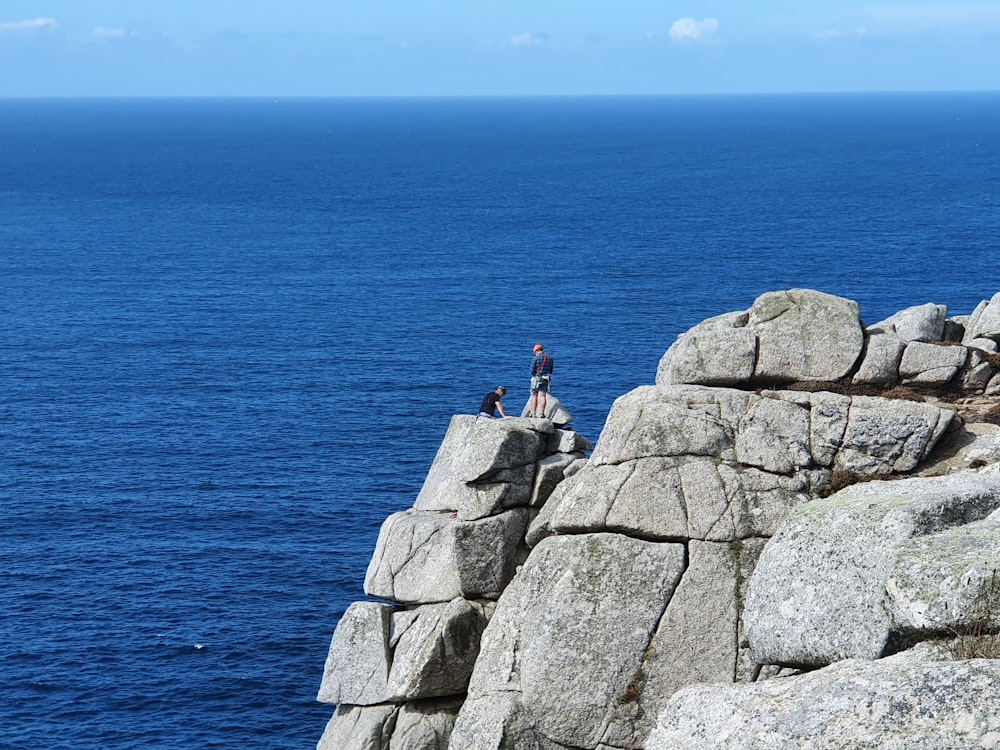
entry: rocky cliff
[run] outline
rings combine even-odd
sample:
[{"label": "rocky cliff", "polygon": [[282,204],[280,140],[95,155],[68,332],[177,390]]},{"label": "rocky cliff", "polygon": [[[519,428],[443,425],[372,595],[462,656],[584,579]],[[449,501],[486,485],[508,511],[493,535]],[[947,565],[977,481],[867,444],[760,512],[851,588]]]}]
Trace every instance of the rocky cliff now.
[{"label": "rocky cliff", "polygon": [[964,318],[949,318],[944,305],[923,304],[866,327],[854,302],[806,289],[763,294],[750,309],[709,319],[679,337],[659,362],[655,384],[640,387],[615,401],[596,446],[568,428],[569,413],[556,401],[545,419],[492,420],[456,414],[412,508],[385,520],[364,584],[371,601],[353,603],[335,629],[318,698],[338,706],[317,746],[322,750],[708,748],[1000,748],[1000,638],[1000,585],[995,574],[1000,558],[1000,387],[1000,293]]}]

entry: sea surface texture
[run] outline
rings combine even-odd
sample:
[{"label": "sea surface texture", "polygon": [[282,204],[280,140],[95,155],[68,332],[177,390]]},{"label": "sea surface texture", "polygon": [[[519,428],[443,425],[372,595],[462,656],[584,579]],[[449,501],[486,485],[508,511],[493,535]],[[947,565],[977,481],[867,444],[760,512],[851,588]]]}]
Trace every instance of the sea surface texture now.
[{"label": "sea surface texture", "polygon": [[868,324],[910,305],[935,302],[963,315],[1000,288],[1000,94],[659,98],[396,100],[0,100],[0,747],[6,749],[313,748],[333,708],[315,702],[330,636],[347,605],[364,597],[361,584],[383,518],[412,504],[453,413],[474,413],[484,393],[505,384],[507,410],[518,413],[527,399],[532,345],[542,342],[555,359],[554,391],[575,417],[575,429],[596,441],[614,398],[653,380],[659,358],[680,333],[709,316],[747,308],[760,293],[803,286],[856,299]]}]

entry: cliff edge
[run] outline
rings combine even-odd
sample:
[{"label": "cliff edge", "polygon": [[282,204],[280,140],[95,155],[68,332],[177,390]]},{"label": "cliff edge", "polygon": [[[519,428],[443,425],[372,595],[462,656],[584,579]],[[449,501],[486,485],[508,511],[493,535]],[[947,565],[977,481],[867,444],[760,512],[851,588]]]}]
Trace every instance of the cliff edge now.
[{"label": "cliff edge", "polygon": [[1000,662],[991,640],[1000,625],[1000,427],[996,426],[1000,397],[1000,293],[964,318],[949,318],[943,305],[916,306],[866,327],[855,302],[804,288],[764,294],[748,309],[707,320],[678,337],[660,361],[655,381],[617,399],[596,445],[547,419],[492,420],[455,415],[413,507],[385,519],[365,581],[365,593],[377,601],[355,602],[337,624],[325,665],[319,700],[337,705],[318,749],[411,750],[678,748],[1000,747]]}]

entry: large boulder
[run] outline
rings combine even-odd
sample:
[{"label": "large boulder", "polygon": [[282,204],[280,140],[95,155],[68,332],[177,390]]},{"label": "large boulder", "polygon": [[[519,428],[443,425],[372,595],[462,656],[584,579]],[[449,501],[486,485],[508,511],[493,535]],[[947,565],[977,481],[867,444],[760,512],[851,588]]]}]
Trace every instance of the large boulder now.
[{"label": "large boulder", "polygon": [[592,749],[628,730],[629,717],[613,720],[622,705],[633,700],[643,677],[643,661],[665,609],[685,567],[684,545],[653,543],[610,534],[550,537],[538,545],[503,595],[484,634],[468,694],[452,736],[452,747],[486,749],[561,746]]},{"label": "large boulder", "polygon": [[[546,421],[560,428],[571,423],[574,420],[572,415],[561,401],[551,392],[546,395],[546,400],[544,413],[541,417],[535,418],[532,413],[532,401],[530,397],[526,402],[523,408],[520,416],[523,418],[533,418]],[[541,404],[536,404],[537,408]]]},{"label": "large boulder", "polygon": [[371,705],[461,694],[465,692],[479,648],[479,639],[486,624],[493,604],[456,599],[448,603],[404,609],[376,602],[355,602],[348,609],[337,625],[330,647],[318,696],[320,702],[359,705]]},{"label": "large boulder", "polygon": [[926,458],[950,425],[955,413],[927,403],[860,396],[852,397],[848,418],[842,440],[834,460],[835,466],[862,475],[885,475],[910,471]]},{"label": "large boulder", "polygon": [[928,386],[942,386],[950,382],[967,361],[969,350],[959,345],[941,345],[916,341],[908,344],[900,361],[899,374],[901,381],[905,384],[918,384]]},{"label": "large boulder", "polygon": [[888,334],[903,342],[938,342],[943,340],[945,325],[947,318],[947,306],[930,303],[922,305],[910,307],[898,312],[886,319],[867,328],[868,334]]},{"label": "large boulder", "polygon": [[[910,630],[914,622],[894,622],[887,599],[887,581],[894,572],[897,558],[908,541],[985,518],[1000,506],[1000,475],[968,472],[939,477],[872,482],[850,486],[827,498],[795,507],[777,534],[768,542],[752,575],[744,609],[745,637],[760,664],[823,665],[847,658],[876,659],[885,653],[894,636]],[[950,574],[939,558],[938,584],[943,584]],[[933,564],[932,558],[923,559],[923,576]],[[921,574],[910,570],[912,587]],[[919,596],[911,591],[908,596],[915,601]],[[905,565],[895,574],[900,575],[908,569]]]},{"label": "large boulder", "polygon": [[461,705],[461,699],[438,699],[406,703],[402,705],[388,704],[373,706],[338,706],[317,746],[318,750],[447,750],[452,728]]},{"label": "large boulder", "polygon": [[348,747],[354,750],[384,750],[388,747],[395,725],[399,707],[391,704],[375,706],[352,706],[346,705],[339,705],[328,722],[316,750],[343,750]]},{"label": "large boulder", "polygon": [[661,540],[681,538],[724,541],[773,535],[791,508],[814,497],[829,484],[830,470],[835,467],[860,474],[886,474],[910,470],[925,457],[949,424],[954,413],[928,404],[871,397],[849,397],[825,392],[765,391],[760,393],[698,386],[643,386],[616,400],[587,466],[558,485],[529,531],[529,545],[551,532],[570,533],[610,531]]},{"label": "large boulder", "polygon": [[861,353],[864,340],[858,305],[853,301],[807,289],[795,289],[787,291],[767,293],[756,299],[748,311],[711,318],[681,335],[662,358],[657,371],[656,385],[667,385],[685,383],[711,385],[763,384],[799,381],[834,381],[844,377],[852,371]]},{"label": "large boulder", "polygon": [[862,361],[853,377],[853,382],[857,384],[888,386],[895,385],[899,379],[899,366],[906,347],[906,343],[893,335],[882,333],[872,333],[866,340]]},{"label": "large boulder", "polygon": [[666,704],[645,746],[646,750],[785,750],[793,747],[814,750],[843,750],[847,748],[877,748],[881,750],[959,750],[1000,748],[1000,660],[939,661],[932,653],[925,651],[874,661],[849,660],[806,674],[769,680],[749,685],[691,686],[680,691]]},{"label": "large boulder", "polygon": [[987,339],[996,342],[1000,342],[1000,291],[988,301],[982,301],[973,312],[967,325],[963,339],[963,343],[969,343],[979,339]]},{"label": "large boulder", "polygon": [[500,595],[526,554],[523,542],[528,523],[536,511],[526,508],[515,508],[494,516],[474,521],[463,521],[444,513],[409,510],[392,514],[383,522],[374,553],[366,574],[364,589],[368,596],[403,603],[426,603],[445,602],[457,597],[469,599],[495,599]]},{"label": "large boulder", "polygon": [[953,633],[995,632],[1000,626],[1000,579],[997,574],[1000,569],[1000,511],[995,511],[986,519],[901,543],[895,553],[892,569],[886,581],[887,609],[894,624],[900,631],[932,633],[942,631]]},{"label": "large boulder", "polygon": [[414,505],[416,510],[456,512],[461,520],[473,520],[491,515],[507,508],[526,505],[530,497],[536,462],[541,455],[546,433],[552,433],[552,424],[545,420],[514,419],[510,420],[496,420],[467,415],[454,415]]}]

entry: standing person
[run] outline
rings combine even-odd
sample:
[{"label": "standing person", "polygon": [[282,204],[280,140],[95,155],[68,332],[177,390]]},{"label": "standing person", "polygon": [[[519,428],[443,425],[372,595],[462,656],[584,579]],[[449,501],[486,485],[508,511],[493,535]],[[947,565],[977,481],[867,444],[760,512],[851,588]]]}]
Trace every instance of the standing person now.
[{"label": "standing person", "polygon": [[499,411],[502,418],[507,418],[500,399],[506,394],[506,388],[503,386],[498,386],[495,390],[486,394],[482,401],[478,416],[483,417],[494,418],[497,410]]},{"label": "standing person", "polygon": [[[553,361],[550,355],[544,351],[544,347],[540,344],[535,344],[533,351],[533,357],[531,367],[531,416],[545,417],[547,402],[547,394],[550,390],[551,376],[553,369]],[[539,399],[541,404],[541,411],[537,410]]]}]

